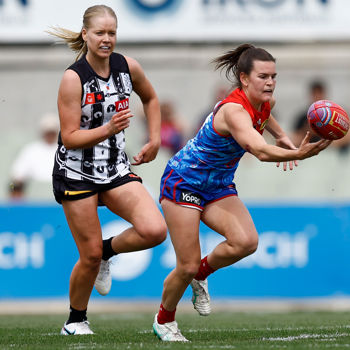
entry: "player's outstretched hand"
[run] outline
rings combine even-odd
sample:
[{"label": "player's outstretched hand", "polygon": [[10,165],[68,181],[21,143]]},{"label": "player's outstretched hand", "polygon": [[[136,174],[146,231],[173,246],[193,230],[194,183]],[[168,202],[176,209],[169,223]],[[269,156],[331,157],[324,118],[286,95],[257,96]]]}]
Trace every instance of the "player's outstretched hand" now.
[{"label": "player's outstretched hand", "polygon": [[309,143],[311,135],[310,132],[307,132],[306,135],[301,143],[299,147],[298,152],[300,154],[299,159],[305,159],[316,155],[330,145],[332,141],[330,140],[323,139],[314,143]]},{"label": "player's outstretched hand", "polygon": [[150,141],[142,147],[141,151],[135,156],[133,156],[134,162],[130,164],[135,165],[139,165],[145,163],[147,163],[155,159],[158,152],[160,146],[160,142],[154,142]]}]

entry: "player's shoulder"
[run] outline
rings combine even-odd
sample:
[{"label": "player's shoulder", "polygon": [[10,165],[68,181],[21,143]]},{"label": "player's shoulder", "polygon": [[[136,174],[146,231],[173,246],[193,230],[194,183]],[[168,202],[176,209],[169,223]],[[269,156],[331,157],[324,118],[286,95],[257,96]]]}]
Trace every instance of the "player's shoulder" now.
[{"label": "player's shoulder", "polygon": [[140,82],[144,81],[145,77],[145,74],[143,69],[139,62],[135,59],[129,56],[124,56],[128,65],[130,74],[132,78],[134,84],[137,84],[137,82]]},{"label": "player's shoulder", "polygon": [[72,80],[76,80],[78,79],[80,80],[79,74],[73,69],[68,68],[64,73],[63,76],[64,79]]},{"label": "player's shoulder", "polygon": [[142,71],[142,68],[139,62],[135,59],[129,56],[124,56],[125,59],[129,67],[130,72],[133,72]]},{"label": "player's shoulder", "polygon": [[59,91],[59,95],[71,98],[78,96],[80,97],[82,90],[82,85],[80,77],[77,72],[69,69],[65,71],[61,80]]},{"label": "player's shoulder", "polygon": [[67,87],[75,87],[79,85],[81,85],[81,79],[79,75],[75,70],[67,69],[64,73],[61,81],[61,85],[63,85]]},{"label": "player's shoulder", "polygon": [[243,105],[239,103],[233,102],[226,102],[228,103],[224,103],[220,109],[222,112],[226,114],[226,113],[230,114],[235,113],[242,113],[247,112]]},{"label": "player's shoulder", "polygon": [[69,66],[66,70],[67,71],[75,71],[77,74],[82,71],[87,70],[89,66],[85,57],[85,55],[81,57]]},{"label": "player's shoulder", "polygon": [[75,90],[80,93],[81,89],[81,81],[80,77],[76,71],[67,69],[64,73],[60,84],[60,88],[61,92],[65,90],[68,94]]},{"label": "player's shoulder", "polygon": [[[228,102],[223,105],[221,109],[221,117],[224,121],[226,125],[230,125],[232,127],[238,127],[240,128],[247,124],[244,122],[243,124],[243,120],[250,124],[251,122],[251,118],[248,111],[244,108],[244,106],[238,103],[234,102]],[[218,113],[219,115],[220,111],[220,109]]]}]

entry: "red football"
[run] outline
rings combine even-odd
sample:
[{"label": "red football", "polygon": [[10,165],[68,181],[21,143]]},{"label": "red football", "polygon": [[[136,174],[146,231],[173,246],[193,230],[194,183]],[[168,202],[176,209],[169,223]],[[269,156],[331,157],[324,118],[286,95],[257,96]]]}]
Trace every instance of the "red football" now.
[{"label": "red football", "polygon": [[311,105],[308,110],[307,116],[309,124],[312,130],[322,138],[332,140],[340,139],[346,135],[349,129],[349,118],[347,114],[344,109],[335,103],[331,101],[327,100],[319,100]]}]

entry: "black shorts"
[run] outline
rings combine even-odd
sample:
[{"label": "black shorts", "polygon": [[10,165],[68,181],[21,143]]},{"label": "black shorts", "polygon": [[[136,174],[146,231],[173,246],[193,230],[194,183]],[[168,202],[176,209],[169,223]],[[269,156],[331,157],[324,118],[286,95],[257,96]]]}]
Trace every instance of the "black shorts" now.
[{"label": "black shorts", "polygon": [[60,204],[62,200],[77,200],[89,197],[99,193],[107,191],[133,181],[137,181],[142,183],[142,178],[131,172],[126,175],[122,177],[117,178],[110,183],[102,184],[98,184],[76,180],[68,179],[68,178],[56,175],[53,175],[53,190],[56,201]]}]

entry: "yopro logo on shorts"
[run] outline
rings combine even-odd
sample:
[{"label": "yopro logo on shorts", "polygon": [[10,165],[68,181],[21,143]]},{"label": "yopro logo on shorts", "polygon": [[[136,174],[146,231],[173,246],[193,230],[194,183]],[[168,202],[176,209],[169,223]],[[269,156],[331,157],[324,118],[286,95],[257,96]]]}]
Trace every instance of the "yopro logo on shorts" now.
[{"label": "yopro logo on shorts", "polygon": [[194,204],[200,206],[201,204],[202,198],[197,194],[192,193],[194,192],[186,191],[182,191],[181,194],[181,199],[180,197],[181,202],[186,203]]}]

